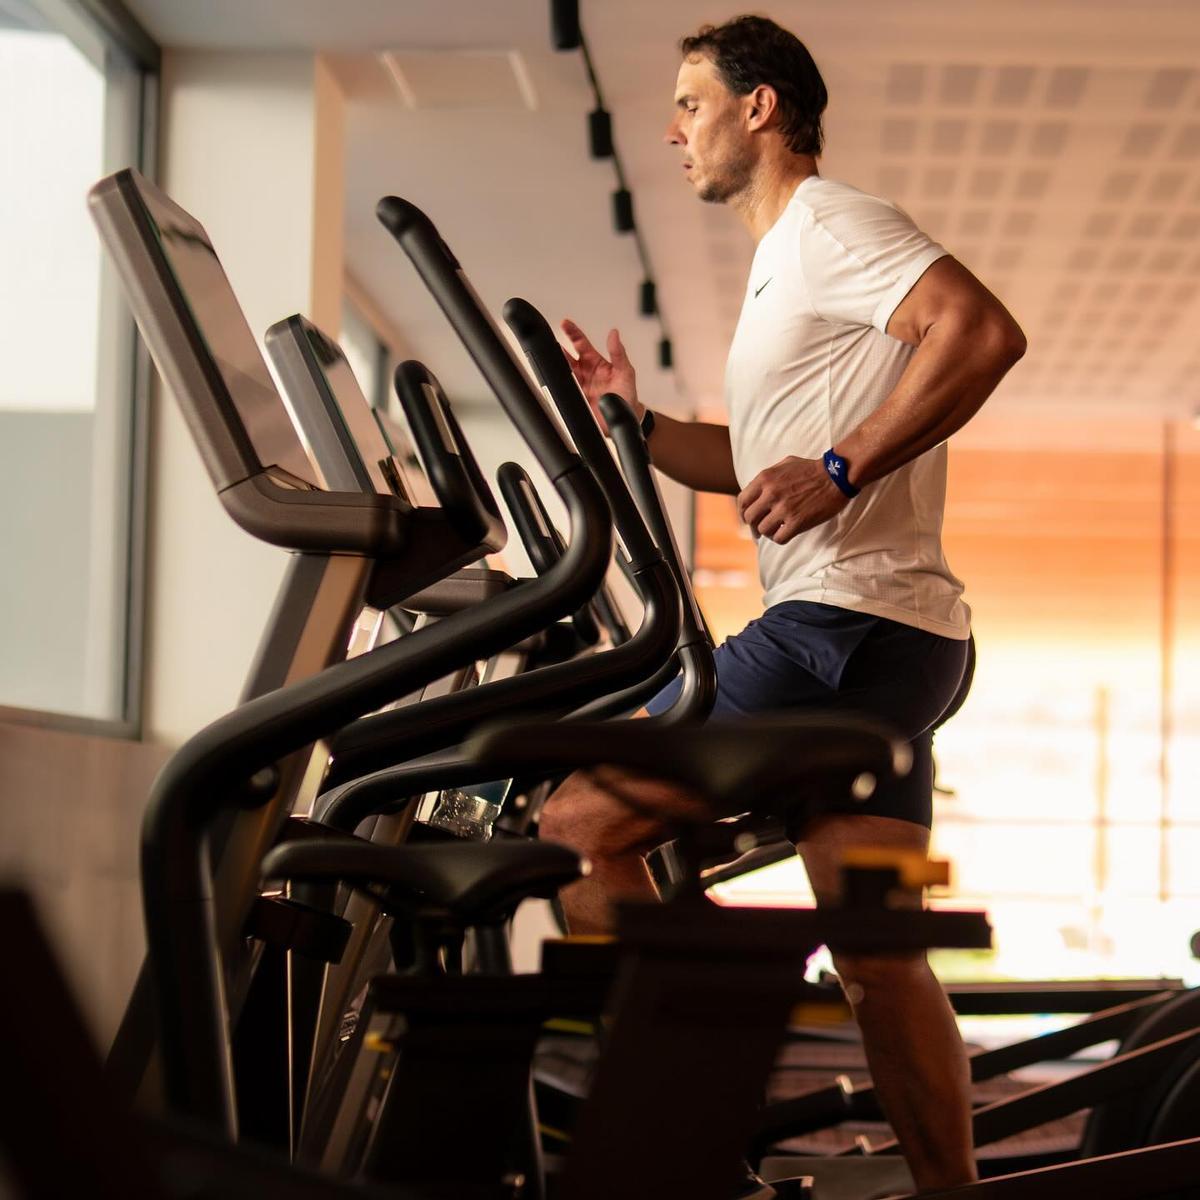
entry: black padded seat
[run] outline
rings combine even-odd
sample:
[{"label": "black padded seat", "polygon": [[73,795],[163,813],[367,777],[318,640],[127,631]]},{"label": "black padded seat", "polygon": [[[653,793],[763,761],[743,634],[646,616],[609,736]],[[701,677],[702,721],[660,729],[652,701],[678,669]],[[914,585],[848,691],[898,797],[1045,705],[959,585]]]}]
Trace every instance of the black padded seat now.
[{"label": "black padded seat", "polygon": [[291,842],[275,847],[263,860],[263,879],[324,881],[334,880],[354,886],[382,887],[385,891],[383,906],[390,911],[436,910],[464,926],[504,920],[524,898],[553,896],[560,888],[580,878],[587,870],[586,860],[572,850],[556,844],[518,841],[482,844],[474,843],[389,847],[347,838],[333,838],[320,842]]},{"label": "black padded seat", "polygon": [[878,780],[905,776],[912,765],[909,745],[882,722],[858,714],[807,714],[710,721],[702,725],[666,727],[654,721],[594,722],[508,722],[488,724],[464,745],[465,754],[504,774],[610,765],[685,786],[709,803],[662,806],[656,798],[645,803],[619,792],[632,806],[669,819],[699,824],[747,812],[782,817],[793,823],[807,805],[818,811],[824,797],[849,794],[866,799]]}]

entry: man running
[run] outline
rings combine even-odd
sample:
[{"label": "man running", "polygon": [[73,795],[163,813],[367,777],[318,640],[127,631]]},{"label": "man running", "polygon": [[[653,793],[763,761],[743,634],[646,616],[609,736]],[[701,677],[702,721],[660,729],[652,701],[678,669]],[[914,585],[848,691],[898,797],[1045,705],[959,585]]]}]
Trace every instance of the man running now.
[{"label": "man running", "polygon": [[[911,739],[915,765],[908,778],[812,823],[798,846],[819,904],[834,899],[842,851],[861,843],[927,852],[932,808],[932,732],[964,682],[971,616],[940,546],[946,481],[946,439],[973,416],[1026,347],[1022,331],[994,295],[894,205],[818,174],[826,87],[804,43],[767,18],[741,17],[684,39],[667,142],[680,148],[684,176],[701,201],[731,205],[758,245],[724,378],[730,425],[682,422],[646,410],[638,400],[635,374],[615,329],[608,336],[606,358],[570,320],[562,325],[576,352],[572,370],[593,406],[605,391],[622,395],[642,420],[655,466],[689,488],[735,495],[741,517],[756,538],[766,612],[718,649],[718,715],[753,714],[806,707],[854,709],[883,717]],[[951,1008],[922,953],[884,957],[837,955],[834,961],[859,1023],[873,1080],[920,1189],[947,1187],[975,1179],[966,1058]],[[593,873],[562,896],[569,923],[579,933],[610,929],[612,901],[655,895],[642,855],[669,836],[669,826],[634,814],[590,772],[571,776],[542,811],[541,836],[577,847],[593,861]],[[662,783],[626,778],[620,786],[652,794]],[[674,698],[670,688],[648,707],[657,712]]]}]

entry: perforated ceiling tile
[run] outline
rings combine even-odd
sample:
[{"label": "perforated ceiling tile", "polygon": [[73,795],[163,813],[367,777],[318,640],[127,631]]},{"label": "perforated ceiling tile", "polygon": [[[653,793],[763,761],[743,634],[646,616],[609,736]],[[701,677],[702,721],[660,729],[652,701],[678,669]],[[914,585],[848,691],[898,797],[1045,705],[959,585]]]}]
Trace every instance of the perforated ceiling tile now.
[{"label": "perforated ceiling tile", "polygon": [[1129,157],[1145,157],[1152,153],[1162,141],[1166,128],[1162,123],[1140,122],[1130,126],[1126,133],[1120,152]]},{"label": "perforated ceiling tile", "polygon": [[939,89],[939,98],[942,103],[953,105],[966,105],[973,104],[979,89],[982,73],[981,66],[970,64],[949,64],[943,69]]},{"label": "perforated ceiling tile", "polygon": [[886,98],[892,103],[914,105],[920,103],[924,95],[926,75],[926,67],[919,64],[893,64],[889,71],[886,89]]},{"label": "perforated ceiling tile", "polygon": [[1009,236],[1020,237],[1027,237],[1032,234],[1036,223],[1036,214],[1032,210],[1022,209],[1008,213],[1004,222],[1004,233]]},{"label": "perforated ceiling tile", "polygon": [[1122,275],[1126,274],[1139,266],[1144,257],[1144,252],[1138,249],[1126,247],[1116,250],[1108,260],[1107,268],[1110,272]]},{"label": "perforated ceiling tile", "polygon": [[1122,170],[1110,173],[1102,186],[1102,192],[1105,200],[1114,201],[1122,201],[1128,199],[1133,193],[1138,181],[1138,174],[1132,171]]},{"label": "perforated ceiling tile", "polygon": [[1011,120],[994,120],[987,120],[982,126],[979,145],[982,153],[989,156],[999,156],[1011,153],[1016,144],[1019,127],[1018,122]]},{"label": "perforated ceiling tile", "polygon": [[1063,66],[1055,69],[1051,74],[1046,93],[1046,103],[1052,108],[1071,108],[1077,106],[1082,98],[1091,72],[1086,67]]},{"label": "perforated ceiling tile", "polygon": [[990,199],[996,197],[1000,190],[1003,176],[999,170],[991,168],[977,168],[971,172],[969,191],[972,197],[979,199]]},{"label": "perforated ceiling tile", "polygon": [[1020,172],[1016,186],[1016,196],[1022,199],[1029,200],[1041,199],[1045,194],[1050,178],[1050,174],[1047,170],[1033,169],[1027,169]]},{"label": "perforated ceiling tile", "polygon": [[1019,265],[1023,256],[1023,251],[1021,247],[1013,244],[1006,244],[998,247],[993,251],[991,262],[992,267],[1001,270],[1012,270]]},{"label": "perforated ceiling tile", "polygon": [[917,136],[917,123],[910,119],[890,119],[884,121],[881,132],[881,149],[885,154],[910,154],[915,151]]},{"label": "perforated ceiling tile", "polygon": [[1182,266],[1182,261],[1174,250],[1160,250],[1147,262],[1147,269],[1157,274],[1168,274],[1178,271]]},{"label": "perforated ceiling tile", "polygon": [[1163,223],[1163,214],[1155,212],[1134,214],[1130,219],[1127,229],[1127,236],[1138,239],[1147,239],[1156,236],[1162,227]]},{"label": "perforated ceiling tile", "polygon": [[986,234],[990,227],[993,215],[991,211],[980,209],[973,209],[962,212],[959,218],[958,229],[960,233],[975,236]]},{"label": "perforated ceiling tile", "polygon": [[1068,126],[1066,121],[1045,121],[1039,123],[1033,128],[1029,143],[1031,152],[1037,157],[1054,157],[1061,153],[1066,145],[1068,134]]},{"label": "perforated ceiling tile", "polygon": [[1200,157],[1200,123],[1194,123],[1183,126],[1176,135],[1173,141],[1170,153],[1173,158],[1179,160],[1190,160]]},{"label": "perforated ceiling tile", "polygon": [[1193,241],[1200,236],[1200,213],[1188,213],[1178,217],[1170,228],[1170,235],[1171,239]]},{"label": "perforated ceiling tile", "polygon": [[967,121],[960,119],[944,119],[933,122],[931,144],[934,153],[945,155],[958,155],[963,149],[966,141]]},{"label": "perforated ceiling tile", "polygon": [[909,171],[907,167],[893,166],[882,166],[877,173],[879,192],[882,197],[893,199],[904,196],[909,188]]},{"label": "perforated ceiling tile", "polygon": [[1108,238],[1114,232],[1118,222],[1118,214],[1110,211],[1101,211],[1090,214],[1083,227],[1084,236],[1090,238]]},{"label": "perforated ceiling tile", "polygon": [[1148,197],[1152,200],[1159,202],[1167,202],[1175,199],[1181,194],[1187,178],[1186,173],[1180,170],[1165,170],[1157,173],[1150,182],[1148,190]]},{"label": "perforated ceiling tile", "polygon": [[1158,69],[1154,74],[1146,91],[1144,103],[1149,108],[1170,108],[1179,104],[1195,75],[1192,69],[1187,67],[1171,67]]},{"label": "perforated ceiling tile", "polygon": [[957,172],[949,168],[938,167],[925,169],[922,179],[922,189],[925,196],[936,198],[942,198],[950,195],[954,189],[957,178]]},{"label": "perforated ceiling tile", "polygon": [[937,240],[942,239],[945,235],[947,227],[947,212],[942,209],[928,209],[923,212],[922,226],[927,234]]},{"label": "perforated ceiling tile", "polygon": [[994,103],[1003,106],[1016,106],[1023,105],[1029,101],[1037,71],[1033,66],[1017,65],[1008,65],[997,68],[993,85],[992,98]]}]

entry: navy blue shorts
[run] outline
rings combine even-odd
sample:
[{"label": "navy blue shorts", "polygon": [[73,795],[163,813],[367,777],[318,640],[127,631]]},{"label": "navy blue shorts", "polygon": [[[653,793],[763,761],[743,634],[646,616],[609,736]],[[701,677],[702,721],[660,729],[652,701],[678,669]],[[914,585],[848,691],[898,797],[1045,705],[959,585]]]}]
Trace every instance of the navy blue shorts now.
[{"label": "navy blue shorts", "polygon": [[[775,605],[715,650],[718,688],[713,717],[735,717],[808,708],[865,713],[883,719],[910,741],[914,767],[903,780],[881,782],[874,796],[862,804],[847,797],[841,811],[898,818],[929,827],[932,819],[933,731],[962,703],[969,688],[974,664],[972,642],[940,636],[880,617],[809,601],[790,601]],[[668,708],[679,693],[678,679],[662,690],[646,707],[654,715]]]}]

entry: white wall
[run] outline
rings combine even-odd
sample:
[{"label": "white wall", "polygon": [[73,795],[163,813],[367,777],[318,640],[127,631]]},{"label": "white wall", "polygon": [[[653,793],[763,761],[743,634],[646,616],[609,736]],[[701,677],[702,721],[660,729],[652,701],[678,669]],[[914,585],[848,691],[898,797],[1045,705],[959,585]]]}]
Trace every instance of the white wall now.
[{"label": "white wall", "polygon": [[[341,305],[345,111],[337,83],[321,61],[308,54],[262,54],[172,50],[163,58],[161,184],[207,228],[256,336],[290,312],[306,312],[335,334]],[[286,555],[243,534],[221,509],[174,403],[164,394],[155,394],[151,436],[151,526],[149,535],[146,736],[176,744],[234,705],[283,572]],[[508,456],[532,468],[530,457],[498,409],[470,409],[460,415],[488,475]],[[664,490],[683,548],[689,543],[686,499],[681,490],[666,482]],[[529,568],[517,545],[506,556],[512,570],[525,574]],[[547,482],[533,472],[557,520],[563,518]]]},{"label": "white wall", "polygon": [[[160,179],[166,191],[206,226],[254,333],[260,338],[268,325],[295,312],[340,311],[340,297],[314,297],[314,287],[340,289],[340,275],[321,268],[328,251],[315,219],[320,188],[342,185],[337,162],[337,123],[322,106],[337,100],[310,54],[258,54],[171,50],[163,59]],[[146,737],[176,743],[234,706],[283,573],[287,555],[242,533],[222,510],[175,404],[159,383],[153,402],[150,459]]]}]

